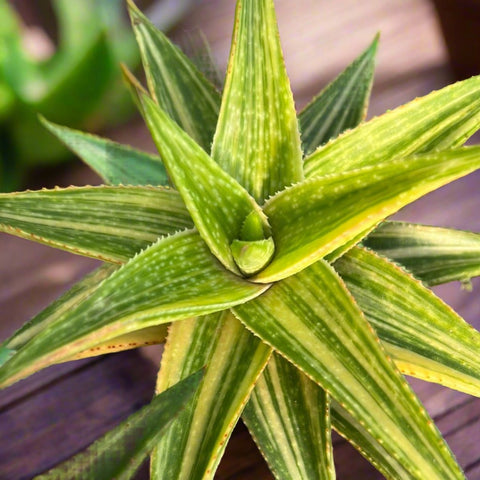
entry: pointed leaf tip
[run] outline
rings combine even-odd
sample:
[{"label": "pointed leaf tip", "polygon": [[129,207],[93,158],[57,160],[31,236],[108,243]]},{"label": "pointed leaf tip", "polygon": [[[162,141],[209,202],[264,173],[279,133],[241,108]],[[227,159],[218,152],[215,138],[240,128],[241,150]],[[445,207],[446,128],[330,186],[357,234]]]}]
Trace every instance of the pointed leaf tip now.
[{"label": "pointed leaf tip", "polygon": [[214,86],[209,82],[190,59],[144,16],[140,10],[131,3],[130,12],[132,24],[140,51],[150,94],[154,101],[191,137],[208,153],[210,150],[220,108],[221,96]]},{"label": "pointed leaf tip", "polygon": [[308,155],[320,146],[326,143],[345,131],[354,128],[364,120],[367,110],[373,79],[378,38],[378,33],[371,44],[341,73],[314,98],[299,115],[300,129],[302,133],[302,146],[304,153]]},{"label": "pointed leaf tip", "polygon": [[298,182],[303,178],[299,130],[293,98],[283,59],[273,4],[273,0],[244,0],[237,3],[235,27],[221,108],[212,148],[212,156],[223,168],[243,185],[259,203],[288,185]]}]

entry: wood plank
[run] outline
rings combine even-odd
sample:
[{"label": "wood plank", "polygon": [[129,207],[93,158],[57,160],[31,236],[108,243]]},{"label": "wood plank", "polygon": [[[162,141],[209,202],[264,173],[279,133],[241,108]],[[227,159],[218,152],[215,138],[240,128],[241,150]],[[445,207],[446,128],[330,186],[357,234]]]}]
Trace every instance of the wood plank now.
[{"label": "wood plank", "polygon": [[84,448],[101,435],[112,428],[129,415],[150,401],[154,390],[155,369],[151,362],[141,357],[137,350],[101,357],[74,371],[69,375],[60,377],[22,399],[18,399],[6,409],[0,409],[0,418],[2,437],[0,452],[0,478],[7,480],[26,480],[48,469]]}]

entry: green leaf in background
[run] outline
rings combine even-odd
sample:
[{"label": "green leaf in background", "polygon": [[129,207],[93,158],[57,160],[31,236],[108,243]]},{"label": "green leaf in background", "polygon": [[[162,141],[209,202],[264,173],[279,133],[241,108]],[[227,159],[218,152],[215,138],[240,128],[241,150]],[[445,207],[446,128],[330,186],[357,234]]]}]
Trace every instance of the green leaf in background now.
[{"label": "green leaf in background", "polygon": [[476,396],[480,396],[480,367],[478,359],[478,353],[480,349],[480,334],[468,324],[429,290],[397,266],[367,250],[355,247],[334,263],[334,267],[346,283],[347,287],[377,333],[387,351],[393,359],[402,373],[442,384]]},{"label": "green leaf in background", "polygon": [[319,261],[309,268],[274,285],[260,297],[233,308],[233,312],[252,331],[298,367],[321,386],[364,426],[371,435],[416,479],[434,478],[463,479],[463,474],[435,426],[409,386],[385,354],[375,333],[365,319],[341,280],[330,266],[324,261]]},{"label": "green leaf in background", "polygon": [[154,27],[151,23],[138,9],[133,2],[129,0],[128,5],[134,31],[140,48],[150,92],[152,96],[165,112],[205,150],[209,153],[216,125],[221,98],[219,94],[213,86],[184,54],[168,40],[164,34]]},{"label": "green leaf in background", "polygon": [[235,240],[240,238],[241,228],[248,215],[255,212],[260,219],[264,217],[262,211],[245,189],[224,171],[149,98],[143,95],[144,114],[148,126],[169,174],[182,197],[200,234],[216,257],[231,271],[238,273],[238,269],[231,251],[230,245]]},{"label": "green leaf in background", "polygon": [[250,398],[242,414],[243,419],[270,467],[276,478],[282,480],[296,480],[300,479],[317,480],[334,480],[335,474],[330,429],[330,413],[328,396],[324,391],[297,368],[275,353],[257,382]]},{"label": "green leaf in background", "polygon": [[304,154],[308,156],[321,145],[326,143],[348,129],[356,127],[365,118],[373,79],[375,59],[378,43],[378,34],[371,45],[311,102],[299,115],[299,121]]},{"label": "green leaf in background", "polygon": [[77,254],[84,255],[115,263],[123,263],[141,250],[155,242],[159,237],[192,227],[191,219],[178,192],[160,187],[102,187],[77,187],[6,194],[0,194],[0,230],[15,235],[69,251]]},{"label": "green leaf in background", "polygon": [[203,371],[199,371],[154,398],[151,403],[132,415],[126,420],[93,444],[85,451],[46,473],[35,478],[39,480],[92,480],[96,479],[109,480],[127,480],[133,478],[137,470],[148,455],[157,441],[168,432],[168,427],[188,404],[194,395],[203,377]]},{"label": "green leaf in background", "polygon": [[270,199],[265,205],[265,212],[269,219],[276,250],[273,260],[267,267],[254,277],[255,281],[269,282],[284,278],[304,268],[353,239],[405,205],[433,190],[473,171],[480,166],[480,147],[465,147],[461,149],[415,156],[343,173],[308,180],[283,191]]},{"label": "green leaf in background", "polygon": [[200,318],[189,319],[173,323],[170,328],[157,384],[157,391],[162,391],[195,371],[201,366],[206,365],[205,378],[192,404],[179,416],[153,452],[151,475],[152,480],[203,480],[212,479],[228,440],[255,382],[271,354],[271,349],[250,333],[245,328],[231,313],[225,311]]},{"label": "green leaf in background", "polygon": [[[131,332],[181,319],[223,310],[261,294],[268,286],[250,283],[227,271],[211,254],[196,231],[185,231],[162,239],[136,256],[106,279],[101,284],[87,299],[75,308],[67,311],[44,329],[15,354],[0,370],[0,385],[5,386],[47,366],[63,361],[95,346]],[[123,289],[123,285],[128,285],[128,296]]]},{"label": "green leaf in background", "polygon": [[73,152],[98,173],[106,184],[115,185],[168,185],[168,178],[164,167],[159,157],[132,148],[100,137],[57,125],[41,118],[41,123]]},{"label": "green leaf in background", "polygon": [[322,147],[305,159],[304,170],[307,178],[342,172],[367,166],[372,166],[385,161],[414,154],[461,146],[480,127],[480,77],[474,77],[442,89],[371,120]]},{"label": "green leaf in background", "polygon": [[387,257],[401,264],[416,277],[428,285],[436,285],[453,281],[467,281],[471,278],[480,275],[480,234],[452,229],[400,222],[389,222],[381,223],[362,243],[366,246]]},{"label": "green leaf in background", "polygon": [[[40,113],[58,123],[68,123],[76,126],[80,125],[101,100],[112,80],[114,68],[113,59],[105,33],[100,30],[91,45],[86,45],[83,53],[78,56],[74,65],[69,65],[70,69],[63,68],[56,82],[50,82],[44,86],[49,89],[42,95],[35,91],[28,92],[33,110]],[[75,92],[82,92],[76,96]],[[96,82],[91,82],[93,77]]]},{"label": "green leaf in background", "polygon": [[212,149],[212,157],[220,166],[247,189],[260,204],[267,198],[286,186],[298,182],[303,178],[301,156],[300,141],[294,103],[284,65],[275,17],[273,0],[242,0],[237,2],[235,26],[221,109]]}]

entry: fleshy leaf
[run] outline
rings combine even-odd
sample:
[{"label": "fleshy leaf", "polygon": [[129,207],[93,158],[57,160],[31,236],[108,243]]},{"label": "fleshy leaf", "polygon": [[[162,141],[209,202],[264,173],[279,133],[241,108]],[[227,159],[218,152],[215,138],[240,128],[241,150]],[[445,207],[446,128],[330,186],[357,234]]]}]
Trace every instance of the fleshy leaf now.
[{"label": "fleshy leaf", "polygon": [[[62,315],[78,306],[95,291],[99,288],[104,279],[108,278],[119,266],[107,264],[102,266],[76,284],[58,299],[24,325],[0,346],[0,358],[3,352],[10,354],[2,363],[0,359],[0,365],[23,347],[39,333],[58,320]],[[95,356],[164,342],[166,336],[168,324],[161,325],[147,328],[121,335],[106,342],[101,341],[88,349],[63,360],[67,361]]]},{"label": "fleshy leaf", "polygon": [[165,342],[168,333],[169,323],[137,330],[118,336],[107,341],[101,342],[62,361],[69,361],[92,357],[106,354],[115,353],[127,350],[154,345],[161,344]]},{"label": "fleshy leaf", "polygon": [[165,169],[159,157],[132,148],[100,137],[57,125],[41,118],[43,125],[86,163],[99,174],[105,183],[112,185],[168,185],[168,179]]},{"label": "fleshy leaf", "polygon": [[429,290],[397,266],[367,250],[355,247],[333,265],[342,278],[369,322],[373,326],[387,351],[393,359],[402,373],[442,384],[473,395],[480,396],[480,367],[477,354],[480,350],[480,334],[468,324]]},{"label": "fleshy leaf", "polygon": [[15,334],[1,345],[15,351],[20,349],[39,333],[57,321],[62,315],[78,306],[96,290],[100,284],[114,272],[119,267],[115,265],[106,264],[89,274],[71,288],[59,298],[38,314],[14,333]]},{"label": "fleshy leaf", "polygon": [[378,42],[378,34],[371,45],[310,103],[299,115],[299,121],[304,154],[308,155],[321,145],[336,137],[344,131],[357,126],[365,118],[373,79],[375,58]]},{"label": "fleshy leaf", "polygon": [[371,120],[322,147],[305,159],[304,171],[307,178],[316,177],[378,164],[390,159],[408,156],[414,154],[461,146],[480,126],[480,76],[454,84],[416,100]]},{"label": "fleshy leaf", "polygon": [[203,376],[203,371],[199,371],[154,398],[151,403],[134,414],[100,439],[91,445],[88,449],[43,475],[35,478],[39,480],[52,480],[56,479],[69,480],[90,480],[94,479],[111,480],[127,480],[133,478],[137,470],[153,448],[156,442],[168,432],[167,428],[189,404],[197,389]]},{"label": "fleshy leaf", "polygon": [[128,1],[129,9],[133,27],[140,49],[150,92],[155,101],[207,152],[209,153],[217,121],[221,98],[219,93],[187,57],[175,46],[139,11],[132,1]]},{"label": "fleshy leaf", "polygon": [[231,245],[231,250],[236,263],[242,273],[247,276],[255,274],[267,265],[273,256],[275,247],[274,246],[273,240],[270,236],[268,239],[251,241],[234,240]]},{"label": "fleshy leaf", "polygon": [[412,478],[408,470],[394,457],[385,449],[384,445],[380,443],[351,415],[334,399],[331,399],[331,422],[334,429],[348,441],[378,470],[388,479],[405,480],[409,480]]},{"label": "fleshy leaf", "polygon": [[152,456],[151,480],[203,480],[212,479],[229,438],[255,382],[270,356],[271,349],[254,336],[229,312],[222,312],[203,317],[176,322],[171,325],[158,380],[157,391],[162,391],[202,366],[206,364],[205,378],[193,402],[186,411],[182,413],[159,443]]},{"label": "fleshy leaf", "polygon": [[234,32],[221,109],[212,149],[212,157],[220,166],[246,188],[254,197],[260,203],[286,186],[300,181],[303,177],[299,132],[293,99],[288,78],[285,71],[272,0],[239,0],[237,4]]},{"label": "fleshy leaf", "polygon": [[192,221],[178,192],[160,187],[72,187],[61,189],[30,191],[8,194],[0,194],[0,231],[32,240],[75,253],[100,259],[108,262],[123,263],[142,249],[154,243],[159,237],[192,227]]},{"label": "fleshy leaf", "polygon": [[375,229],[362,243],[368,247],[406,267],[413,275],[429,285],[436,285],[456,280],[464,281],[480,274],[480,234],[452,229],[400,222],[384,222]]},{"label": "fleshy leaf", "polygon": [[242,414],[243,419],[269,465],[276,478],[280,480],[296,480],[300,479],[319,480],[335,479],[330,429],[330,413],[328,396],[320,387],[294,366],[278,355],[274,354],[257,382],[250,398]]},{"label": "fleshy leaf", "polygon": [[321,386],[361,423],[376,440],[409,471],[411,477],[419,480],[430,479],[464,479],[462,472],[432,421],[405,380],[395,368],[393,363],[385,354],[376,335],[363,316],[339,277],[325,261],[319,261],[309,268],[274,285],[260,297],[232,309],[247,327],[303,371]]},{"label": "fleshy leaf", "polygon": [[[240,302],[246,301],[260,294],[268,287],[248,282],[226,270],[211,254],[196,231],[185,231],[162,239],[136,256],[107,279],[84,301],[75,308],[66,312],[40,332],[0,368],[0,384],[4,386],[54,363],[61,362],[102,342],[106,342],[127,333],[176,320],[223,310]],[[128,290],[123,289],[128,284]]]},{"label": "fleshy leaf", "polygon": [[169,174],[180,193],[200,234],[213,253],[229,270],[239,273],[230,248],[231,243],[239,237],[242,226],[248,215],[254,212],[264,218],[260,208],[246,190],[223,170],[147,96],[143,95],[144,114],[148,126]]},{"label": "fleshy leaf", "polygon": [[267,267],[254,277],[255,281],[268,282],[280,279],[299,271],[350,241],[405,205],[433,190],[473,171],[480,166],[480,147],[466,147],[461,149],[415,156],[343,173],[309,180],[281,192],[267,202],[264,210],[269,219],[276,250],[273,260]]}]

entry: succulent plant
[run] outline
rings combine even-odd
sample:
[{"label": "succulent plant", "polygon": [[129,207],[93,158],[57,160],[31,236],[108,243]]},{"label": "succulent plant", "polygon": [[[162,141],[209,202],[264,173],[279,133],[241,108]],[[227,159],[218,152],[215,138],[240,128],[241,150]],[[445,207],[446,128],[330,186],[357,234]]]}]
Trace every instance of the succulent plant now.
[{"label": "succulent plant", "polygon": [[[280,479],[334,479],[331,426],[345,437],[388,479],[461,479],[464,474],[402,372],[475,395],[480,394],[480,335],[437,297],[427,285],[472,277],[480,272],[480,237],[473,233],[385,220],[395,211],[429,192],[480,167],[480,147],[460,146],[480,126],[480,78],[474,78],[448,87],[363,123],[371,85],[377,39],[297,116],[283,61],[272,0],[238,0],[231,53],[223,95],[129,1],[129,8],[148,83],[148,93],[127,70],[125,76],[161,156],[155,156],[45,121],[44,125],[102,175],[106,185],[0,195],[1,230],[106,262],[1,345],[0,385],[8,385],[54,363],[154,343],[166,342],[157,382],[158,394],[205,366],[203,381],[187,407],[150,443],[152,479],[212,479],[235,423],[241,415],[275,476]],[[120,435],[103,440],[105,449],[129,457]],[[69,479],[64,466],[48,475]],[[90,461],[84,457],[70,465],[82,470]]]},{"label": "succulent plant", "polygon": [[[54,121],[78,128],[98,129],[119,124],[133,113],[133,106],[122,85],[119,64],[121,60],[133,69],[139,65],[139,54],[134,38],[124,19],[124,0],[84,0],[78,3],[67,0],[52,0],[51,5],[58,27],[58,44],[55,51],[34,55],[24,47],[30,43],[39,44],[38,39],[34,37],[30,42],[15,10],[7,0],[0,0],[0,127],[0,191],[7,191],[17,187],[25,170],[33,166],[55,163],[65,158],[68,151],[58,142],[52,142],[50,136],[39,125],[37,116],[39,112]],[[187,8],[192,0],[181,0],[177,2],[157,2],[150,10],[158,26],[169,28]]]}]

